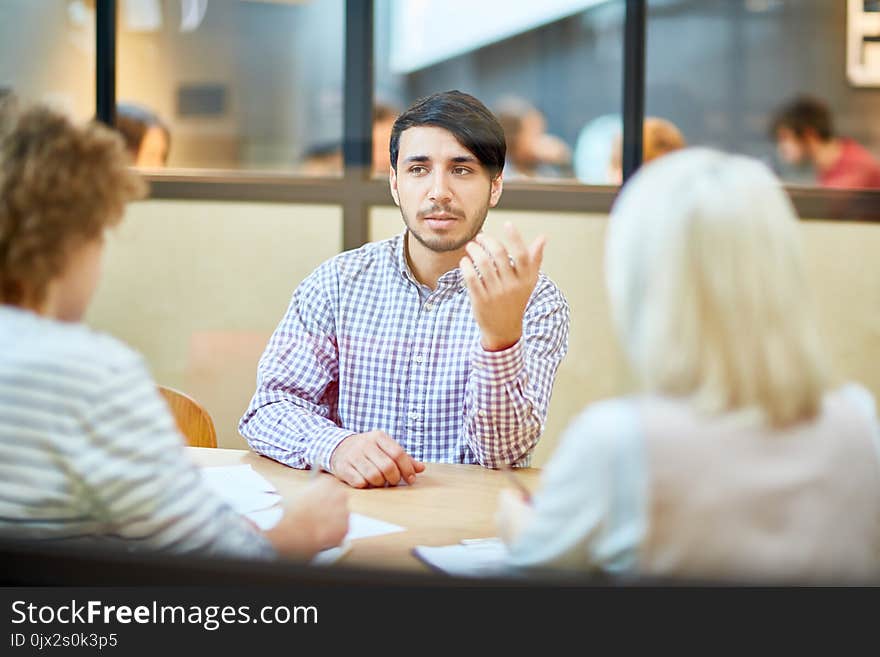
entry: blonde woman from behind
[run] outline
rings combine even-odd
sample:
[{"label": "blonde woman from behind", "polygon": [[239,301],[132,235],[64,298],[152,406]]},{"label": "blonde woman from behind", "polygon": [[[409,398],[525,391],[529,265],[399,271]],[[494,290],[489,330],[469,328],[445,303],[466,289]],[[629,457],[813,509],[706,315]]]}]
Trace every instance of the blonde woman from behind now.
[{"label": "blonde woman from behind", "polygon": [[541,489],[530,506],[509,490],[502,493],[497,521],[517,567],[571,569],[633,575],[754,582],[875,581],[880,570],[880,438],[874,400],[856,383],[832,387],[811,309],[799,241],[799,228],[792,206],[772,173],[758,161],[705,149],[686,149],[646,166],[626,186],[612,212],[606,247],[606,275],[616,328],[642,386],[640,394],[593,404],[573,423],[544,472]]}]

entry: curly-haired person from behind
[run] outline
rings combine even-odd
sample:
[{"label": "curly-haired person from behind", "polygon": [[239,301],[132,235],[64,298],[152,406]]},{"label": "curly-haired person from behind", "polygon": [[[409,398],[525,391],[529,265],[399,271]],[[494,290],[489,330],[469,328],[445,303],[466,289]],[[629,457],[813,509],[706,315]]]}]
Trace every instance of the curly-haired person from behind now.
[{"label": "curly-haired person from behind", "polygon": [[114,338],[93,331],[80,322],[99,280],[105,230],[121,221],[127,202],[144,196],[146,185],[131,168],[121,137],[97,123],[79,127],[61,115],[39,106],[20,112],[8,104],[2,108],[0,135],[0,529],[2,536],[34,541],[48,540],[115,547],[266,559],[279,555],[303,559],[340,542],[347,529],[346,492],[329,476],[311,486],[286,512],[278,525],[265,534],[229,507],[208,488],[183,450],[183,441],[140,356]]},{"label": "curly-haired person from behind", "polygon": [[530,507],[509,491],[503,492],[499,520],[517,566],[747,582],[876,582],[880,572],[880,432],[873,397],[859,384],[832,385],[812,311],[797,220],[789,199],[767,167],[755,160],[704,149],[689,149],[670,154],[643,167],[624,188],[612,211],[606,246],[606,281],[617,331],[642,386],[641,394],[593,404],[574,422],[543,473],[543,484]]}]

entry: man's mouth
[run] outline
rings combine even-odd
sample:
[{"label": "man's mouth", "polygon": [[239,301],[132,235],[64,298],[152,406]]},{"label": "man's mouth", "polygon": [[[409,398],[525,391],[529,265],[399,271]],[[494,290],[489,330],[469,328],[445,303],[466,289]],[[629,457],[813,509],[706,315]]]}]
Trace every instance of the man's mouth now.
[{"label": "man's mouth", "polygon": [[450,214],[437,213],[425,216],[424,221],[431,229],[445,229],[451,227],[458,221],[458,217]]}]

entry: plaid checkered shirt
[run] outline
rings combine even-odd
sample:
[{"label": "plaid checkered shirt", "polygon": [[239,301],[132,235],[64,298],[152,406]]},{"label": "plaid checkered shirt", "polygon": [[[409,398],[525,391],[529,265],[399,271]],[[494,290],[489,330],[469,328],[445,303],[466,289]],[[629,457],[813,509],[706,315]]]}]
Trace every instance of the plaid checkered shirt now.
[{"label": "plaid checkered shirt", "polygon": [[542,273],[525,309],[522,339],[506,350],[488,353],[480,345],[480,330],[472,314],[470,298],[459,268],[443,274],[434,291],[416,281],[406,262],[403,234],[338,255],[320,266],[298,286],[285,315],[272,336],[259,362],[256,392],[238,427],[254,451],[298,469],[318,465],[329,470],[331,455],[340,441],[353,434],[383,429],[415,459],[432,462],[477,463],[494,469],[506,465],[526,466],[542,433],[556,371],[568,348],[569,307],[561,291]]}]

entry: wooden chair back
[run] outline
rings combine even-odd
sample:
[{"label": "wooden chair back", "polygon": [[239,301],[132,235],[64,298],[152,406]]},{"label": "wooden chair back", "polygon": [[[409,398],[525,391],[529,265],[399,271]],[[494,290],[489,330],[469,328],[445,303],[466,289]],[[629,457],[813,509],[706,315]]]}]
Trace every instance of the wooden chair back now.
[{"label": "wooden chair back", "polygon": [[185,436],[188,446],[217,448],[216,432],[212,418],[205,408],[186,394],[170,387],[159,385],[158,390],[165,399],[181,433]]}]

